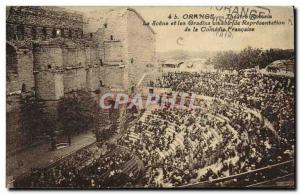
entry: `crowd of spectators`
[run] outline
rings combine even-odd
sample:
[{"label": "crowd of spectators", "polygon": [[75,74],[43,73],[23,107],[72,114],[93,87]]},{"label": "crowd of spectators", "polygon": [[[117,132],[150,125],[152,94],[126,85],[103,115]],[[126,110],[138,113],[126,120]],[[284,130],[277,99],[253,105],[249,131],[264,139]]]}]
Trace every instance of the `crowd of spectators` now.
[{"label": "crowd of spectators", "polygon": [[19,188],[92,188],[90,189],[99,188],[106,188],[127,185],[135,178],[130,174],[125,174],[121,172],[127,162],[132,159],[132,155],[129,152],[119,148],[110,148],[103,153],[103,149],[99,148],[97,143],[94,144],[75,153],[50,167],[43,169],[32,169],[32,172],[28,175],[21,177],[15,181],[15,186]]},{"label": "crowd of spectators", "polygon": [[133,127],[132,133],[139,135],[136,140],[130,139],[131,131],[124,138],[124,144],[128,146],[132,151],[138,155],[145,164],[145,173],[143,185],[147,187],[160,187],[177,186],[220,178],[247,172],[270,165],[276,164],[290,159],[294,156],[289,153],[294,149],[290,147],[281,146],[281,140],[274,135],[270,130],[264,127],[262,121],[255,115],[243,109],[229,106],[216,100],[209,103],[205,100],[198,102],[198,109],[187,111],[179,110],[158,109],[154,110],[148,115],[143,123],[140,122]]},{"label": "crowd of spectators", "polygon": [[[177,92],[196,93],[197,97],[194,108],[177,109],[151,107],[143,112],[142,116],[136,118],[118,141],[118,148],[110,145],[103,153],[103,145],[96,143],[89,147],[81,150],[52,166],[45,169],[33,169],[31,174],[20,180],[16,180],[16,186],[22,188],[85,188],[130,187],[166,187],[181,186],[216,181],[213,186],[245,186],[269,180],[289,174],[293,171],[292,165],[277,165],[294,159],[295,129],[295,102],[294,93],[295,87],[294,78],[256,73],[246,73],[241,71],[236,73],[214,72],[187,72],[167,73],[155,82],[151,81],[151,86],[162,88],[169,88]],[[131,167],[135,165],[134,160],[140,160],[143,164],[143,177],[136,183],[137,176],[124,170],[127,164]],[[235,177],[227,180],[219,181],[228,177]],[[275,168],[264,168],[273,165]]]},{"label": "crowd of spectators", "polygon": [[[222,178],[247,172],[293,159],[295,138],[294,107],[294,79],[289,77],[265,75],[257,73],[245,74],[244,72],[232,73],[208,72],[193,73],[189,72],[182,72],[178,73],[167,73],[153,85],[157,87],[169,88],[177,92],[195,93],[202,96],[207,96],[212,98],[197,101],[197,108],[189,111],[161,109],[153,110],[143,122],[139,122],[124,138],[124,143],[145,162],[146,174],[143,181],[144,186],[176,186]],[[257,176],[258,172],[241,180],[249,184],[274,178],[282,173],[273,171],[265,173],[269,175]],[[136,140],[130,138],[133,134],[139,135]],[[267,121],[273,126],[268,126]],[[248,109],[255,110],[254,113]]]},{"label": "crowd of spectators", "polygon": [[171,88],[175,91],[193,92],[200,95],[203,95],[225,100],[226,102],[235,103],[260,111],[268,120],[272,122],[274,126],[282,136],[287,138],[293,144],[294,139],[295,125],[295,96],[295,81],[293,77],[271,75],[256,73],[246,73],[241,71],[236,73],[212,72],[189,72],[167,73],[155,83],[155,87]]}]

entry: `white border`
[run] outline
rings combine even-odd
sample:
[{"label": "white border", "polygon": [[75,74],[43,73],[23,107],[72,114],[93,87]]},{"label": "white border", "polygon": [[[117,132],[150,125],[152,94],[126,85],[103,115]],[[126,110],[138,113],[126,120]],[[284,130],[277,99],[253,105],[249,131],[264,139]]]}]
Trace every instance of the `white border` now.
[{"label": "white border", "polygon": [[[213,1],[209,0],[186,0],[182,1],[168,0],[153,0],[149,1],[143,0],[104,0],[100,1],[94,0],[86,0],[82,1],[76,0],[69,1],[65,0],[46,0],[48,1],[34,0],[29,1],[23,0],[0,0],[0,11],[1,15],[0,20],[2,29],[0,34],[1,50],[0,55],[1,59],[0,74],[1,72],[0,81],[0,107],[2,107],[2,110],[0,114],[1,127],[1,143],[0,154],[2,157],[0,161],[0,190],[1,194],[10,192],[5,188],[6,178],[5,174],[6,162],[6,144],[6,129],[5,125],[6,121],[5,117],[6,113],[5,106],[6,108],[5,95],[6,97],[5,86],[6,77],[5,72],[5,35],[5,20],[6,16],[5,9],[6,5],[75,5],[80,5],[84,6],[91,5],[89,6],[96,5],[100,6],[103,5],[111,5],[115,6],[126,5],[135,5],[139,6],[156,5],[172,6],[189,5],[201,6],[222,5],[264,5],[289,6],[293,5],[297,8],[299,13],[300,1],[294,0],[286,0],[282,1],[278,0],[267,1],[257,0],[245,0],[241,1],[233,0],[217,0]],[[176,191],[181,193],[194,192],[208,193],[231,192],[241,192],[239,191],[220,191],[216,190],[212,191],[195,190],[193,191]],[[283,191],[264,191],[270,193],[278,193]],[[35,193],[47,193],[50,191],[37,191]],[[297,85],[297,90],[299,90],[300,83],[298,78]],[[120,192],[118,191],[94,191],[97,192]],[[297,71],[297,75],[299,75],[300,68],[298,66]],[[147,193],[155,193],[158,191],[147,191]],[[297,133],[297,139],[299,142],[299,130]],[[79,191],[82,193],[92,192],[90,191]],[[297,148],[297,156],[299,153],[299,145]],[[257,191],[247,191],[247,193],[253,193]],[[14,191],[14,193],[25,192],[23,191]],[[299,26],[299,18],[297,21],[297,26]],[[297,119],[299,122],[299,114],[297,114]],[[297,56],[299,56],[299,50],[297,50]],[[298,161],[297,166],[299,169],[299,160]],[[299,105],[299,95],[297,101]],[[132,192],[132,190],[127,191],[122,192]],[[52,191],[56,193],[60,191]],[[136,192],[143,192],[141,191],[133,191]],[[299,36],[299,30],[297,34]],[[298,105],[297,108],[298,111]]]}]

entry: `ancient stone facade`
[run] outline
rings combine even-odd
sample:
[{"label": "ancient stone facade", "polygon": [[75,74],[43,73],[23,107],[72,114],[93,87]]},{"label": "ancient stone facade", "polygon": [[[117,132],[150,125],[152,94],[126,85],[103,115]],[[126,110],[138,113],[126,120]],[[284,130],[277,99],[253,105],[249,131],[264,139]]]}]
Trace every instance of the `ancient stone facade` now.
[{"label": "ancient stone facade", "polygon": [[90,38],[86,38],[83,34],[83,16],[75,13],[70,13],[62,9],[49,7],[12,7],[8,10],[7,25],[7,49],[11,51],[7,54],[7,58],[11,58],[16,57],[16,59],[10,59],[16,64],[7,63],[7,69],[12,69],[6,73],[8,77],[7,84],[7,94],[14,93],[22,89],[22,85],[25,84],[27,90],[35,89],[37,94],[44,100],[57,100],[69,92],[84,89],[91,91],[99,90],[98,72],[100,61],[97,54],[98,45]]},{"label": "ancient stone facade", "polygon": [[155,33],[150,26],[144,24],[145,22],[141,15],[131,8],[126,9],[112,10],[107,16],[101,28],[97,31],[96,35],[100,41],[103,41],[104,53],[104,64],[105,70],[102,71],[103,75],[104,84],[116,86],[129,90],[137,85],[149,67],[153,67],[155,64]]},{"label": "ancient stone facade", "polygon": [[[7,19],[6,23],[7,31],[6,53],[7,85],[7,146],[8,152],[16,150],[21,147],[24,140],[21,127],[20,110],[20,97],[22,93],[37,93],[46,100],[63,94],[62,87],[59,92],[55,92],[55,86],[62,82],[61,74],[57,73],[52,70],[52,66],[55,68],[61,66],[61,57],[59,54],[59,46],[51,42],[66,34],[61,34],[68,30],[72,36],[72,31],[80,29],[80,20],[82,24],[82,18],[78,15],[74,15],[73,19],[78,21],[70,23],[72,19],[67,17],[66,13],[59,9],[55,11],[51,8],[33,7],[7,7]],[[66,36],[71,39],[79,37]]]},{"label": "ancient stone facade", "polygon": [[21,137],[19,115],[20,110],[19,97],[22,93],[34,93],[47,102],[52,106],[58,100],[68,93],[80,90],[90,91],[92,95],[96,93],[104,86],[113,89],[118,89],[129,91],[138,84],[146,71],[148,67],[152,67],[155,63],[155,32],[148,26],[144,25],[144,21],[140,14],[130,8],[111,11],[97,30],[91,31],[87,30],[85,26],[94,25],[84,22],[86,21],[82,14],[57,7],[7,7],[7,16],[6,20],[7,36],[6,48],[7,88],[7,145],[12,145],[14,151],[20,145],[15,145]]}]

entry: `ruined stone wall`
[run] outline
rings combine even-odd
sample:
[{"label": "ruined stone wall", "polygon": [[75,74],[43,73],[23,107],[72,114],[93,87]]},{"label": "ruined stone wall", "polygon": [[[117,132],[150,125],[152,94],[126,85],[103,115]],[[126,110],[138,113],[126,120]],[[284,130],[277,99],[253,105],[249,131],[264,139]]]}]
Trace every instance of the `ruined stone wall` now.
[{"label": "ruined stone wall", "polygon": [[86,70],[82,68],[78,68],[74,69],[66,70],[63,75],[64,91],[64,93],[73,92],[71,91],[85,90],[86,88]]},{"label": "ruined stone wall", "polygon": [[75,46],[76,45],[69,47],[62,46],[64,47],[63,50],[62,54],[63,60],[63,65],[65,69],[73,68],[77,68],[81,67],[86,68],[87,66],[86,51],[84,46],[79,45]]},{"label": "ruined stone wall", "polygon": [[103,53],[100,54],[98,48],[94,47],[86,47],[85,54],[86,52],[86,66],[88,67],[86,70],[86,87],[88,91],[95,91],[99,89],[100,87],[100,72],[99,74],[101,64],[103,64],[103,58],[102,60]]},{"label": "ruined stone wall", "polygon": [[104,44],[104,49],[105,47],[104,54],[105,62],[122,62],[124,58],[123,50],[123,46],[121,42],[119,41],[105,41]]},{"label": "ruined stone wall", "polygon": [[93,67],[88,69],[87,68],[86,79],[86,84],[87,90],[91,92],[94,91],[98,90],[100,88],[99,71],[99,67]]},{"label": "ruined stone wall", "polygon": [[12,152],[18,150],[23,146],[22,142],[25,142],[23,133],[21,129],[20,116],[20,103],[19,101],[22,88],[28,91],[35,89],[36,93],[44,100],[46,100],[48,111],[55,113],[58,100],[71,91],[82,90],[87,90],[93,92],[99,89],[100,81],[99,67],[104,59],[103,47],[99,49],[93,38],[88,35],[83,37],[83,16],[76,13],[71,13],[67,10],[55,7],[17,7],[7,7],[7,14],[6,22],[7,30],[7,46],[15,53],[16,59],[16,63],[9,67],[7,71],[7,143],[8,141],[7,151]]},{"label": "ruined stone wall", "polygon": [[111,12],[107,15],[107,19],[104,24],[103,29],[98,29],[97,39],[103,42],[103,54],[104,52],[103,68],[101,68],[100,73],[101,74],[100,78],[106,86],[113,87],[117,87],[118,89],[123,88],[121,89],[127,88],[126,62],[127,56],[127,19],[126,10],[123,9],[119,10],[115,10]]},{"label": "ruined stone wall", "polygon": [[[7,86],[7,97],[6,101],[7,123],[6,127],[7,147],[7,153],[12,153],[18,150],[22,149],[26,142],[26,140],[22,128],[22,124],[20,120],[20,106],[21,92],[25,92],[34,91],[33,87],[36,87],[36,83],[34,77],[36,74],[34,76],[34,59],[33,52],[32,48],[26,49],[19,48],[16,53],[17,55],[17,69],[16,73],[11,73],[7,72],[7,80],[6,84]],[[38,66],[41,72],[47,68],[47,63],[42,66]],[[48,56],[42,54],[40,58],[38,58],[42,60],[42,58],[47,61]],[[42,81],[46,81],[46,84],[48,84],[48,80],[44,79],[41,75],[36,78],[42,78]],[[51,52],[47,48],[45,52],[56,53],[56,51]],[[14,77],[11,76],[14,75]]]},{"label": "ruined stone wall", "polygon": [[[11,7],[7,7],[7,16],[6,20],[7,30],[6,32],[7,36],[7,40],[10,45],[14,45],[17,55],[17,67],[15,72],[7,72],[7,94],[9,94],[21,90],[22,85],[25,84],[27,90],[31,90],[34,86],[33,64],[34,64],[33,60],[32,41],[47,41],[54,38],[59,37],[74,39],[80,38],[83,30],[83,16],[74,12],[70,12],[64,9],[56,7],[25,6],[24,6],[13,6]],[[50,58],[52,54],[49,55],[50,63],[56,67],[56,61],[51,61],[52,60],[60,60],[61,57]],[[44,59],[45,63],[41,68],[46,69],[48,68],[48,60]],[[53,32],[56,32],[54,37]],[[40,57],[46,57],[45,55]]]},{"label": "ruined stone wall", "polygon": [[93,59],[94,61],[93,56],[93,48],[89,47],[86,47],[85,50],[85,65],[86,67],[93,66]]},{"label": "ruined stone wall", "polygon": [[[47,39],[51,37],[53,29],[58,29],[63,31],[63,36],[68,37],[70,31],[70,37],[75,38],[80,38],[83,32],[83,16],[77,13],[68,11],[68,10],[57,7],[26,6],[13,6],[7,8],[7,28],[8,40],[12,39],[16,39],[20,40],[25,39],[33,39],[33,31],[35,31],[36,39]],[[62,36],[62,33],[58,34]]]},{"label": "ruined stone wall", "polygon": [[103,69],[103,76],[105,77],[103,77],[105,81],[104,84],[109,87],[114,88],[120,89],[124,89],[125,85],[124,80],[125,68],[121,68],[117,66],[108,66]]},{"label": "ruined stone wall", "polygon": [[6,145],[7,153],[10,153],[21,148],[22,147],[24,142],[24,137],[23,139],[24,134],[22,133],[20,115],[20,96],[16,95],[10,95],[12,96],[7,96],[6,101],[7,102],[6,109]]},{"label": "ruined stone wall", "polygon": [[[124,68],[122,77],[124,85],[124,89],[130,90],[131,86],[135,86],[143,76],[149,66],[153,67],[155,60],[155,34],[151,28],[143,24],[144,20],[135,10],[129,8],[125,9],[115,10],[108,14],[106,22],[104,25],[103,30],[98,30],[98,37],[102,37],[100,33],[103,31],[104,43],[103,41],[104,53],[104,67],[109,66],[118,66]],[[112,83],[117,80],[106,80],[108,79],[112,79],[105,75],[105,84]]]},{"label": "ruined stone wall", "polygon": [[34,69],[36,72],[35,76],[36,86],[36,91],[40,98],[47,100],[57,100],[62,97],[64,93],[63,80],[62,69],[63,71],[63,59],[62,50],[59,45],[54,45],[45,43],[45,44],[38,45],[34,46]]},{"label": "ruined stone wall", "polygon": [[44,100],[58,100],[64,96],[64,88],[63,75],[60,71],[60,73],[54,72],[47,71],[37,74],[36,79],[37,94]]},{"label": "ruined stone wall", "polygon": [[84,48],[80,48],[75,45],[74,46],[65,48],[63,50],[64,52],[62,53],[63,61],[63,67],[64,65],[63,72],[63,77],[64,93],[85,89],[86,83],[86,69],[85,71],[86,63],[86,59],[85,52]]},{"label": "ruined stone wall", "polygon": [[[16,71],[7,73],[7,103],[10,103],[8,112],[8,124],[7,128],[9,135],[9,142],[20,142],[14,134],[21,134],[20,129],[18,99],[23,83],[28,91],[35,87],[36,92],[42,99],[47,101],[47,105],[55,111],[58,100],[72,91],[83,90],[90,91],[92,95],[97,95],[97,91],[100,87],[100,82],[107,87],[121,89],[128,89],[137,84],[146,70],[146,66],[154,63],[155,57],[155,36],[149,27],[143,25],[143,18],[133,10],[127,9],[116,10],[107,15],[107,19],[102,28],[98,29],[96,33],[83,34],[83,16],[76,13],[70,13],[63,9],[52,7],[9,7],[7,15],[7,39],[9,44],[15,49],[17,58]],[[17,144],[11,147],[17,147]]]},{"label": "ruined stone wall", "polygon": [[147,26],[143,24],[143,19],[136,12],[128,10],[128,15],[127,35],[128,43],[128,56],[129,78],[130,86],[135,86],[142,77],[144,73],[146,73],[147,66],[155,64],[155,35],[153,31]]},{"label": "ruined stone wall", "polygon": [[17,63],[16,66],[16,70],[15,72],[11,72],[7,71],[6,93],[9,95],[13,93],[20,92],[22,88],[22,85],[25,84],[26,90],[31,90],[34,86],[33,65],[33,60],[32,51],[28,49],[18,49],[16,52],[16,59]]},{"label": "ruined stone wall", "polygon": [[[86,53],[86,58],[90,60],[90,62],[86,62],[87,65],[85,66],[90,67],[97,67],[101,66],[102,63],[103,65],[103,56],[104,54],[100,52],[103,52],[103,50],[100,50],[98,45],[93,45],[91,46],[85,47]],[[89,49],[88,51],[87,53],[87,49]]]},{"label": "ruined stone wall", "polygon": [[43,71],[58,70],[63,68],[63,59],[62,50],[60,46],[59,45],[49,44],[47,42],[44,44],[40,44],[35,46],[33,50],[34,58],[34,70],[37,71],[41,72]]},{"label": "ruined stone wall", "polygon": [[103,39],[104,41],[115,40],[121,41],[123,43],[127,41],[127,15],[126,10],[122,9],[118,10],[114,10],[109,13],[108,13],[106,21],[103,26],[104,30]]}]

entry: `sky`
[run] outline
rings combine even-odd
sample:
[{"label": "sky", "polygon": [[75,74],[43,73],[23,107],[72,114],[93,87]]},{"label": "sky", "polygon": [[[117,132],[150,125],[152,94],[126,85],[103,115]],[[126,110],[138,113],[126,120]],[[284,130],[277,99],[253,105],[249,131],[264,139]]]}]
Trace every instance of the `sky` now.
[{"label": "sky", "polygon": [[[148,7],[131,7],[138,11],[147,23],[148,21],[156,33],[156,48],[158,52],[176,50],[199,51],[237,50],[243,49],[248,46],[265,49],[273,48],[292,49],[294,48],[294,30],[293,7],[267,7],[268,11],[264,8],[258,7],[209,7],[211,6],[203,7],[196,6],[190,7],[179,7],[173,6],[159,7],[152,6]],[[171,13],[172,16],[177,15],[181,21],[188,23],[189,19],[183,19],[184,16],[191,14],[214,14],[220,16],[235,12],[241,13],[242,9],[255,12],[263,11],[269,13],[273,17],[270,19],[261,19],[261,21],[276,20],[285,22],[285,25],[264,25],[254,26],[255,30],[254,32],[232,32],[232,37],[226,38],[217,36],[215,32],[185,32],[184,30],[186,26],[152,26],[153,20],[158,21],[170,21],[168,17]],[[66,8],[82,12],[85,16],[101,20],[109,10],[117,8],[115,7],[64,7]],[[201,19],[195,19],[192,21],[201,21]],[[236,26],[240,28],[244,26]],[[196,26],[200,28],[203,26]]]}]

